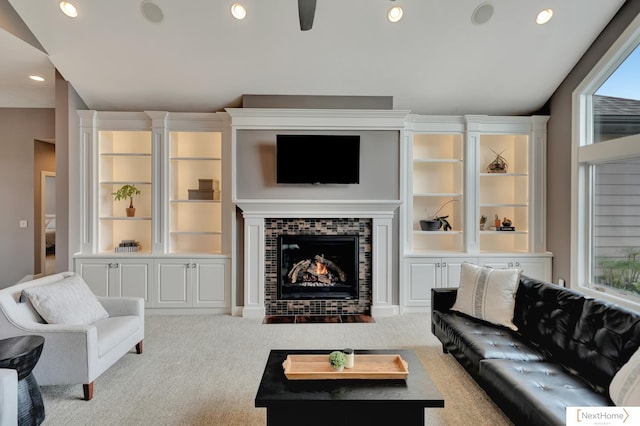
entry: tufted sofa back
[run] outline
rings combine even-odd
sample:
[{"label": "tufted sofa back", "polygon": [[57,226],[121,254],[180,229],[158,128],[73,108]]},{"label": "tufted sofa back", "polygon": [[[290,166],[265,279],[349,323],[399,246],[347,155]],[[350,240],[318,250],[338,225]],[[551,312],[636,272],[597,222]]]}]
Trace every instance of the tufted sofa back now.
[{"label": "tufted sofa back", "polygon": [[614,375],[640,346],[640,314],[606,302],[593,299],[571,290],[548,283],[522,276],[516,295],[516,303],[514,313],[514,323],[523,337],[542,349],[555,360],[580,376],[601,392],[605,392]]},{"label": "tufted sofa back", "polygon": [[618,306],[594,299],[586,299],[582,311],[568,345],[568,349],[562,361],[565,365],[569,365],[591,384],[601,390],[606,390],[614,375],[630,358],[640,345],[640,314],[630,311]]}]

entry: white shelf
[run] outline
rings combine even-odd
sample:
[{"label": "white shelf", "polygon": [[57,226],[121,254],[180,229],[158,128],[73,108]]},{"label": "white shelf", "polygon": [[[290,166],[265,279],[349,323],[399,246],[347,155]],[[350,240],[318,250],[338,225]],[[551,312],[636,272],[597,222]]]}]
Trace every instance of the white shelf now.
[{"label": "white shelf", "polygon": [[462,235],[463,231],[459,230],[443,231],[430,231],[414,230],[413,233],[417,235]]},{"label": "white shelf", "polygon": [[170,159],[173,161],[221,161],[222,159],[223,158],[215,157],[171,157]]},{"label": "white shelf", "polygon": [[462,197],[463,193],[415,193],[414,192],[413,197],[417,198],[420,197],[441,197],[454,198],[458,198]]},{"label": "white shelf", "polygon": [[529,233],[526,231],[517,231],[519,230],[511,231],[500,231],[490,230],[486,230],[484,231],[480,231],[481,236],[482,235],[498,235],[502,234],[507,235],[525,235]]},{"label": "white shelf", "polygon": [[479,174],[482,177],[528,177],[528,173],[490,173],[484,172]]},{"label": "white shelf", "polygon": [[216,231],[171,231],[170,234],[173,235],[222,235],[222,232]]},{"label": "white shelf", "polygon": [[99,153],[101,157],[150,157],[153,155],[150,153],[132,153],[114,152],[110,153],[108,152]]},{"label": "white shelf", "polygon": [[134,216],[136,217],[116,216],[108,216],[104,217],[99,217],[99,220],[128,221],[149,221],[153,219],[150,217],[140,217]]},{"label": "white shelf", "polygon": [[414,164],[423,164],[442,163],[461,163],[464,161],[461,159],[415,159],[413,160]]},{"label": "white shelf", "polygon": [[152,181],[134,181],[128,180],[126,181],[99,181],[100,185],[122,185],[126,184],[137,185],[152,185]]},{"label": "white shelf", "polygon": [[498,208],[502,207],[519,208],[524,208],[528,207],[528,204],[524,203],[483,203],[479,205],[482,208],[487,208],[491,207]]},{"label": "white shelf", "polygon": [[197,200],[177,199],[173,199],[175,200],[170,200],[171,203],[176,203],[195,204],[212,204],[221,203],[221,200]]}]

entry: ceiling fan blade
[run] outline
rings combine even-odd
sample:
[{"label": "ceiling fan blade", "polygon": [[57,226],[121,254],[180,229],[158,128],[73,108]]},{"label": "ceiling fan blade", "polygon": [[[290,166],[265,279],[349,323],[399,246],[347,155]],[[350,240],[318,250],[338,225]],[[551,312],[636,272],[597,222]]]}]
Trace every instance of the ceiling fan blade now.
[{"label": "ceiling fan blade", "polygon": [[315,12],[316,4],[316,0],[298,0],[298,7],[299,13],[300,27],[302,31],[310,30],[312,28]]}]

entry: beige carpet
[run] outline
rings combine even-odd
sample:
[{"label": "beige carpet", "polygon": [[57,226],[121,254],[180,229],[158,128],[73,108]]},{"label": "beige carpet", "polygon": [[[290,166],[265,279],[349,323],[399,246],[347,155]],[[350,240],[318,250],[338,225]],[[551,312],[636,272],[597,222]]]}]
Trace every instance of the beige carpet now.
[{"label": "beige carpet", "polygon": [[42,386],[46,413],[45,426],[64,425],[265,425],[265,408],[254,408],[254,399],[269,350],[301,348],[337,349],[346,347],[380,349],[410,349],[415,352],[445,398],[445,408],[426,409],[426,425],[511,425],[509,421],[451,356],[443,354],[438,341],[430,332],[430,319],[428,315],[411,315],[375,318],[376,323],[334,324],[265,324],[261,321],[228,316],[149,316],[146,320],[146,335],[143,355],[128,354],[95,381],[94,400],[87,402],[82,400],[82,386]]}]

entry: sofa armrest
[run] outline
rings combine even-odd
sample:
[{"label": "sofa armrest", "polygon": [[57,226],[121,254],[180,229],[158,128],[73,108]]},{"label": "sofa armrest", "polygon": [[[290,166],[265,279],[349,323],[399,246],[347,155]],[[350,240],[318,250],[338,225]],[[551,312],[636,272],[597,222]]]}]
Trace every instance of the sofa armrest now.
[{"label": "sofa armrest", "polygon": [[132,315],[142,317],[144,316],[144,301],[142,298],[134,297],[98,297],[98,299],[108,313],[110,317],[125,316]]},{"label": "sofa armrest", "polygon": [[454,304],[456,299],[457,293],[457,287],[450,287],[448,288],[431,288],[432,304],[432,310],[436,311],[445,312],[449,311]]}]

